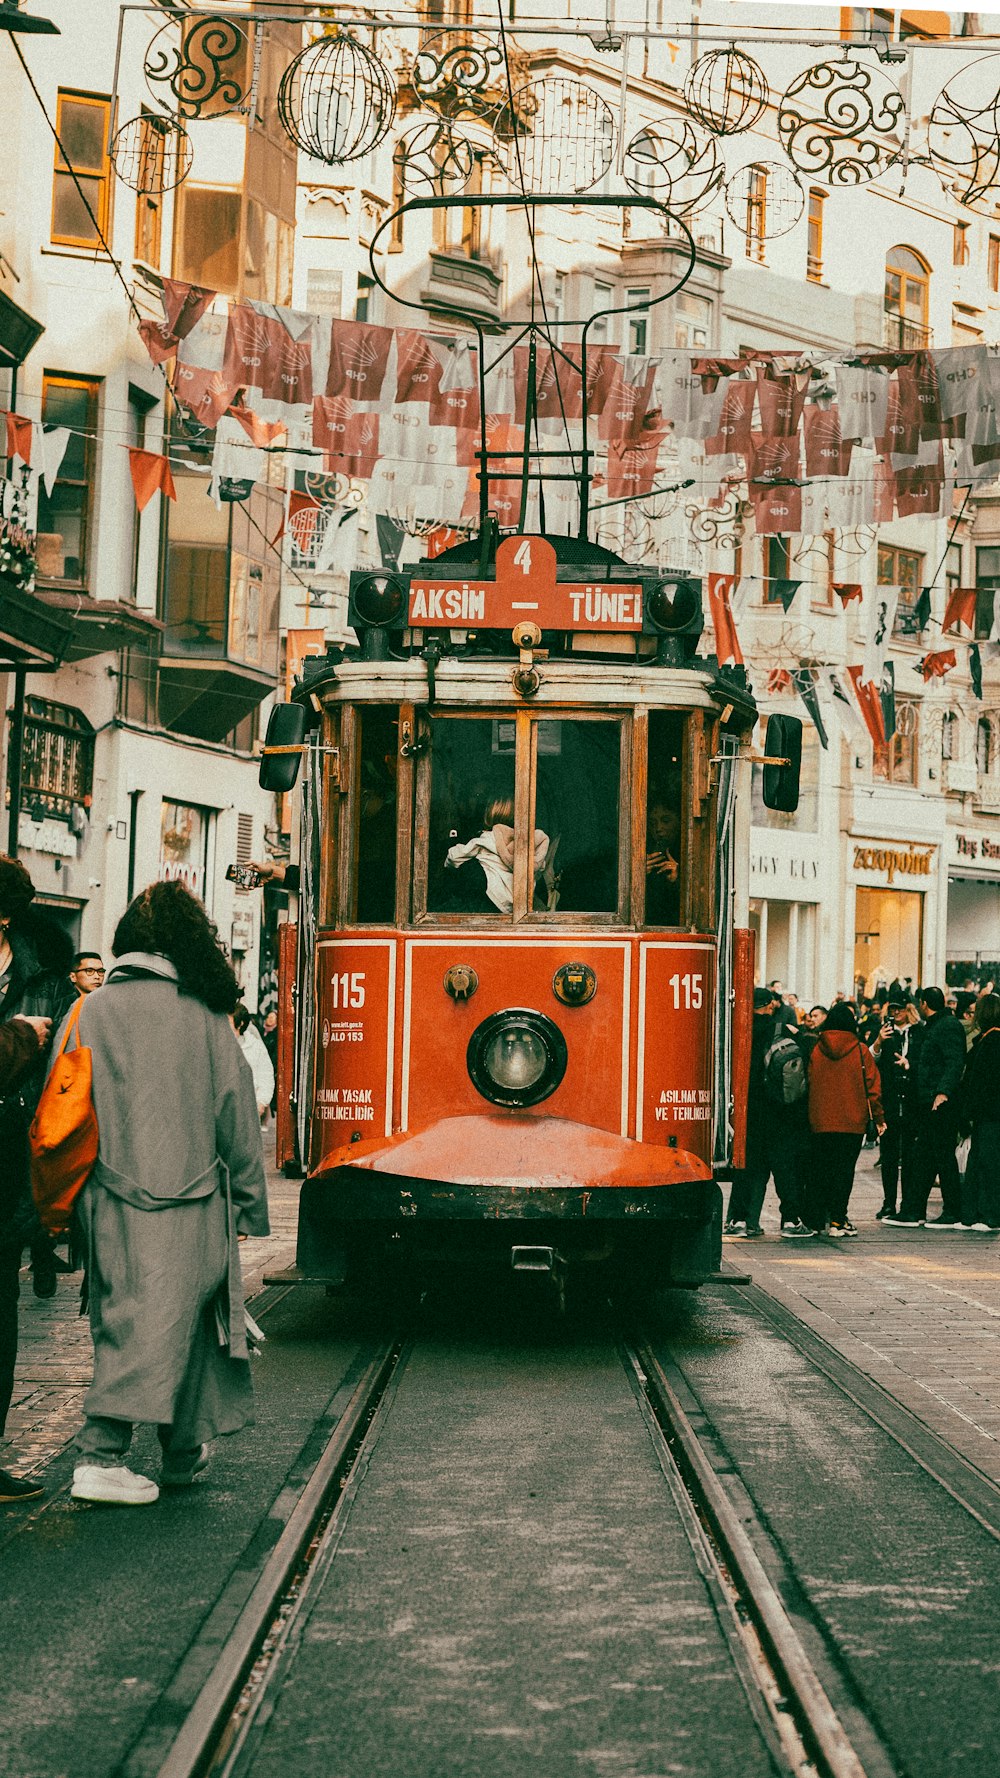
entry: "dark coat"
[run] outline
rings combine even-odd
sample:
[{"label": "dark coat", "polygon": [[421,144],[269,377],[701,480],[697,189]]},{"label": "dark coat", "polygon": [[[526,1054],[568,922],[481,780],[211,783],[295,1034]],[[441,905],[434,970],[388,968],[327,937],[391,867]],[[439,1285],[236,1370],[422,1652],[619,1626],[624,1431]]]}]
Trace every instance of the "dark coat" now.
[{"label": "dark coat", "polygon": [[[19,1250],[40,1230],[30,1193],[30,1158],[27,1133],[44,1083],[52,1039],[41,1049],[32,1035],[34,1053],[19,1072],[0,1084],[0,1245]],[[0,1008],[0,1031],[18,1014],[51,1018],[53,1034],[78,995],[67,975],[73,953],[61,933],[29,911],[30,919],[8,931],[13,959],[9,983]]]},{"label": "dark coat", "polygon": [[[892,1035],[882,1040],[876,1059],[881,1081],[881,1094],[886,1115],[890,1119],[904,1117],[907,1099],[912,1096],[912,1089],[915,1078],[917,1058],[923,1035],[923,1026],[913,1025],[900,1028],[894,1027]],[[898,1059],[905,1053],[908,1068],[899,1067]]]},{"label": "dark coat", "polygon": [[914,1089],[917,1106],[922,1109],[931,1106],[935,1097],[942,1094],[951,1099],[957,1094],[963,1078],[967,1055],[965,1033],[960,1021],[945,1010],[927,1020],[916,1063]]},{"label": "dark coat", "polygon": [[1000,1029],[989,1029],[977,1039],[968,1055],[962,1092],[963,1118],[971,1124],[983,1122],[1000,1122]]},{"label": "dark coat", "polygon": [[810,1127],[816,1133],[849,1133],[862,1136],[871,1118],[880,1123],[883,1116],[878,1069],[868,1048],[851,1032],[835,1030],[821,1033],[810,1057],[808,1114]]},{"label": "dark coat", "polygon": [[39,1056],[39,1042],[34,1030],[27,1024],[17,1020],[0,1024],[0,1091],[4,1091]]}]

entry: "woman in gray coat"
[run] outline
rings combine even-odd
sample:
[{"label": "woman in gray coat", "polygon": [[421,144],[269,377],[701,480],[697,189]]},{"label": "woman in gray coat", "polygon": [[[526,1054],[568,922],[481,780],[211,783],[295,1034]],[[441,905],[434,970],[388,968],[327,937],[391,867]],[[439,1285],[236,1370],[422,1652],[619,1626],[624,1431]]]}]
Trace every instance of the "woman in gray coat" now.
[{"label": "woman in gray coat", "polygon": [[93,1052],[93,1095],[100,1137],[98,1160],[78,1201],[77,1218],[84,1251],[94,1362],[72,1491],[77,1499],[125,1504],[149,1504],[158,1497],[157,1483],[124,1467],[135,1422],[156,1425],[163,1454],[163,1485],[186,1486],[207,1463],[207,1441],[252,1422],[252,1399],[237,1241],[241,1235],[265,1235],[269,1230],[261,1136],[251,1075],[227,1017],[237,1004],[236,980],[202,905],[178,883],[156,883],[131,904],[117,927],[113,948],[117,961],[101,991],[86,998],[79,1020],[79,1041]]}]

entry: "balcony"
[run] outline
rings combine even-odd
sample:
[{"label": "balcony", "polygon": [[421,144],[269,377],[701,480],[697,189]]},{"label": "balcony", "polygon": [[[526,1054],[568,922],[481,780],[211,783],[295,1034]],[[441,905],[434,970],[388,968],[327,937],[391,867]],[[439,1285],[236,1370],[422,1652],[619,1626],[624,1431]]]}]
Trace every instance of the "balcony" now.
[{"label": "balcony", "polygon": [[974,761],[948,760],[944,762],[944,778],[946,791],[956,793],[967,794],[976,792],[979,782],[977,768]]},{"label": "balcony", "polygon": [[429,253],[430,275],[428,284],[419,296],[422,303],[435,310],[449,310],[457,314],[470,314],[490,320],[499,319],[502,279],[487,262],[460,253],[433,251]]},{"label": "balcony", "polygon": [[897,351],[918,351],[926,349],[931,345],[932,331],[926,324],[914,321],[886,309],[883,313],[883,344],[886,348]]}]

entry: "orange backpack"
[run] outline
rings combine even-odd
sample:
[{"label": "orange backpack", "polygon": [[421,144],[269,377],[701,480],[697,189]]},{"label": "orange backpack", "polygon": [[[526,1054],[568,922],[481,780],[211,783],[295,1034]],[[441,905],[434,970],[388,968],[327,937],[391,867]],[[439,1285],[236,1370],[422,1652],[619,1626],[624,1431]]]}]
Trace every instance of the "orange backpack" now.
[{"label": "orange backpack", "polygon": [[[31,1178],[35,1203],[42,1225],[52,1235],[61,1235],[68,1229],[76,1199],[97,1160],[99,1142],[97,1120],[92,1098],[92,1054],[90,1048],[80,1045],[77,1026],[84,999],[82,994],[67,1021],[64,1038],[47,1077],[30,1130]],[[72,1035],[76,1041],[73,1050],[67,1048]]]}]

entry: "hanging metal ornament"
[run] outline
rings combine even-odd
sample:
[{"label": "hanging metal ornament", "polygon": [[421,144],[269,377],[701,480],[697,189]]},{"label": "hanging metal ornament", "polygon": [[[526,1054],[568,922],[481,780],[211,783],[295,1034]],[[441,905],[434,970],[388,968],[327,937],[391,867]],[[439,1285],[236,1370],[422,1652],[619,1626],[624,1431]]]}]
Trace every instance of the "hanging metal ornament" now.
[{"label": "hanging metal ornament", "polygon": [[180,185],[190,172],[193,156],[190,139],[182,124],[172,118],[145,114],[126,122],[116,133],[110,146],[110,157],[118,178],[131,189],[143,195],[159,195]]},{"label": "hanging metal ornament", "polygon": [[342,507],[357,508],[363,505],[366,497],[367,483],[335,471],[309,471],[304,472],[303,485],[305,494],[321,508],[328,509]]},{"label": "hanging metal ornament", "polygon": [[639,195],[655,197],[680,216],[691,214],[707,202],[723,181],[724,165],[716,140],[702,131],[687,118],[670,117],[645,126],[633,136],[625,151],[623,173],[626,184]]},{"label": "hanging metal ornament", "polygon": [[394,78],[378,56],[346,32],[338,31],[335,35],[322,37],[303,50],[285,71],[278,88],[278,109],[281,122],[291,140],[304,152],[327,165],[339,165],[359,158],[381,143],[391,126],[395,112],[396,92]]},{"label": "hanging metal ornament", "polygon": [[744,503],[736,491],[729,489],[721,505],[702,505],[698,502],[688,502],[685,507],[690,539],[697,545],[713,545],[717,547],[735,549],[742,540],[744,525]]},{"label": "hanging metal ornament", "polygon": [[804,192],[795,173],[783,163],[770,161],[751,162],[737,170],[724,185],[724,201],[729,218],[747,237],[761,240],[778,238],[794,228],[803,214],[805,203]]},{"label": "hanging metal ornament", "polygon": [[765,111],[770,98],[770,90],[764,73],[755,60],[734,47],[715,49],[701,56],[693,65],[686,78],[683,90],[688,109],[697,122],[714,135],[721,137],[735,135],[752,128]]},{"label": "hanging metal ornament", "polygon": [[778,134],[786,153],[797,170],[833,186],[847,187],[861,185],[883,174],[903,153],[906,135],[905,98],[881,68],[847,58],[814,64],[795,79],[782,100],[778,116]]},{"label": "hanging metal ornament", "polygon": [[963,206],[995,219],[1000,213],[1000,54],[981,57],[958,71],[940,92],[930,112],[927,136],[928,157],[945,191]]},{"label": "hanging metal ornament", "polygon": [[214,16],[167,23],[155,36],[146,52],[143,69],[149,91],[161,102],[167,89],[180,116],[189,120],[220,116],[239,107],[248,93],[253,73],[247,33],[240,25],[225,17]]},{"label": "hanging metal ornament", "polygon": [[442,119],[420,124],[399,138],[392,157],[403,189],[409,196],[431,196],[444,197],[462,192],[468,184],[475,162],[475,152],[468,138],[454,130],[449,120]]},{"label": "hanging metal ornament", "polygon": [[500,41],[484,32],[447,30],[435,33],[424,39],[410,69],[410,86],[423,105],[450,119],[466,116],[486,117],[496,111],[498,91],[503,84],[504,54]]},{"label": "hanging metal ornament", "polygon": [[616,133],[614,115],[602,97],[588,85],[571,79],[549,77],[522,86],[514,95],[513,106],[503,105],[496,115],[495,130],[512,182],[533,193],[578,193],[590,189],[602,179],[613,163]]}]

